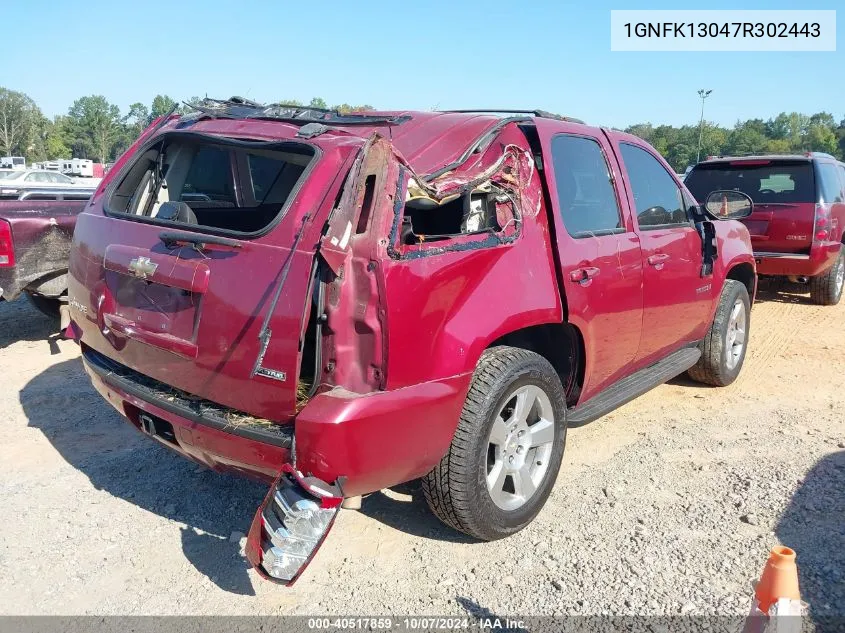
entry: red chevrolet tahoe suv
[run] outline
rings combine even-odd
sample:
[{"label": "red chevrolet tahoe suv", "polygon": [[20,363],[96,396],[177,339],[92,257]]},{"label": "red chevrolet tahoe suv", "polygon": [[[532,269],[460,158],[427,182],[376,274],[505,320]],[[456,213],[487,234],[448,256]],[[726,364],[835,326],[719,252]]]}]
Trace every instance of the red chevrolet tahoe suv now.
[{"label": "red chevrolet tahoe suv", "polygon": [[200,103],[192,116],[166,117],[145,132],[117,163],[78,220],[70,262],[71,335],[78,341],[93,384],[133,425],[168,447],[205,464],[261,477],[273,484],[250,529],[246,554],[264,576],[292,583],[322,543],[341,501],[420,477],[433,512],[448,524],[482,540],[504,537],[527,525],[545,504],[561,464],[567,426],[589,422],[684,371],[707,384],[726,385],[735,379],[744,361],[756,278],[748,231],[731,218],[751,212],[750,199],[734,192],[716,192],[700,207],[656,151],[636,137],[541,112],[376,112],[355,115],[234,100]]},{"label": "red chevrolet tahoe suv", "polygon": [[742,191],[754,200],[754,213],[743,221],[750,231],[758,272],[762,276],[788,277],[791,281],[808,284],[812,300],[820,305],[836,305],[841,298],[845,279],[845,256],[842,245],[845,234],[845,166],[831,155],[820,153],[791,156],[757,156],[709,159],[695,166],[684,181],[693,195],[703,201],[712,190],[723,189]]}]

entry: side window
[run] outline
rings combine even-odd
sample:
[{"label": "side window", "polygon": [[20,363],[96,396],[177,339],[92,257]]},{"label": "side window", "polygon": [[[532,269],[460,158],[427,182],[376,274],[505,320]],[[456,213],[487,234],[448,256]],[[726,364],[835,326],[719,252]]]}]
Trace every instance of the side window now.
[{"label": "side window", "polygon": [[824,162],[817,163],[822,200],[827,203],[838,203],[843,201],[842,190],[837,171],[837,166],[832,163]]},{"label": "side window", "polygon": [[198,151],[194,157],[187,174],[181,193],[180,199],[184,201],[205,200],[231,204],[235,205],[234,186],[229,151],[215,147],[203,146]]},{"label": "side window", "polygon": [[611,233],[623,230],[618,202],[608,166],[599,143],[591,138],[558,134],[552,139],[551,146],[558,201],[562,219],[568,233],[576,238],[585,237],[599,233]]},{"label": "side window", "polygon": [[649,152],[637,146],[626,143],[620,143],[621,153],[630,181],[640,228],[645,230],[673,225],[689,225],[689,219],[682,201],[681,191],[675,181],[660,162]]},{"label": "side window", "polygon": [[844,195],[845,193],[845,165],[839,163],[837,166],[840,179],[841,187]]}]

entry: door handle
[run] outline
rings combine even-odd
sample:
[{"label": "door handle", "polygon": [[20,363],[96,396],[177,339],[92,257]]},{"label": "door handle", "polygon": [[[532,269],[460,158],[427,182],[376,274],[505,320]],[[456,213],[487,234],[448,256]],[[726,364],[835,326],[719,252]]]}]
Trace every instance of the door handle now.
[{"label": "door handle", "polygon": [[596,267],[583,267],[571,271],[570,275],[570,279],[574,282],[580,283],[585,285],[591,281],[594,276],[599,275],[600,269]]},{"label": "door handle", "polygon": [[647,258],[648,264],[655,266],[659,266],[666,262],[665,261],[669,259],[669,255],[664,253],[658,253],[653,255],[652,255]]}]

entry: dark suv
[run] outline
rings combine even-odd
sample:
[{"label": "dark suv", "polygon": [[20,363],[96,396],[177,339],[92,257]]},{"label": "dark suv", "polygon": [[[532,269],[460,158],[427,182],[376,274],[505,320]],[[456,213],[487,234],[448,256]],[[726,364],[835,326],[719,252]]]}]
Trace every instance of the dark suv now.
[{"label": "dark suv", "polygon": [[697,199],[704,200],[710,192],[719,189],[742,191],[754,200],[754,213],[743,221],[750,233],[759,275],[787,277],[792,281],[807,284],[814,302],[823,305],[833,305],[839,302],[845,283],[845,257],[842,246],[845,229],[845,166],[829,154],[809,153],[804,155],[729,157],[709,159],[695,166],[684,182]]}]

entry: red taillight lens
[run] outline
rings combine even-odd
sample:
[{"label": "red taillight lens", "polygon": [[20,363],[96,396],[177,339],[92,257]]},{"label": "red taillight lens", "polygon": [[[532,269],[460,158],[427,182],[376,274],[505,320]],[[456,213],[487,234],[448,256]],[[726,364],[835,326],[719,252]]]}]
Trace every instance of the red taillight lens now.
[{"label": "red taillight lens", "polygon": [[815,212],[814,235],[814,241],[821,242],[828,240],[829,236],[831,218],[830,209],[825,205],[817,203]]},{"label": "red taillight lens", "polygon": [[0,267],[11,267],[15,265],[15,257],[10,223],[0,220]]}]

